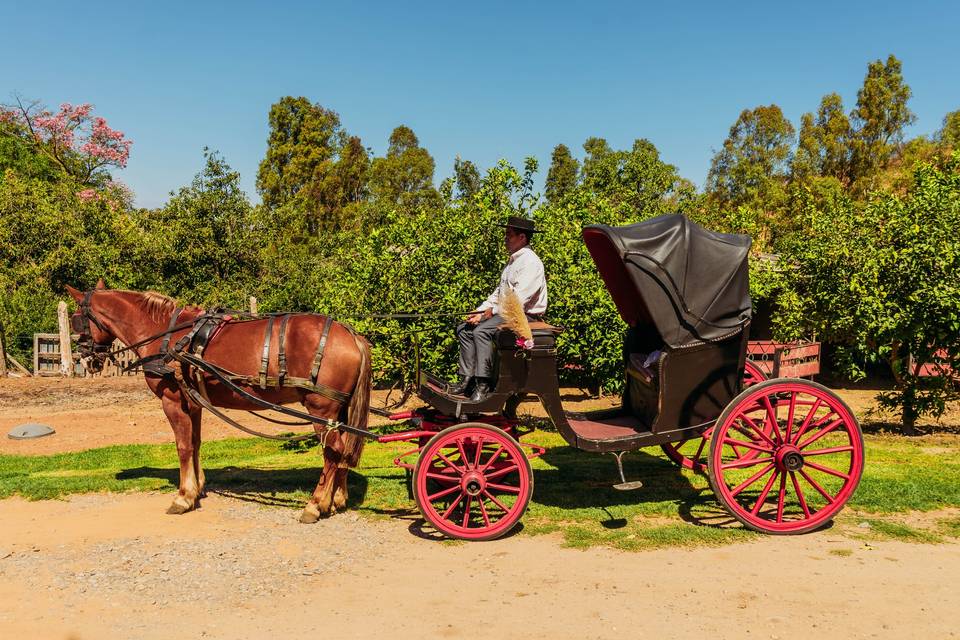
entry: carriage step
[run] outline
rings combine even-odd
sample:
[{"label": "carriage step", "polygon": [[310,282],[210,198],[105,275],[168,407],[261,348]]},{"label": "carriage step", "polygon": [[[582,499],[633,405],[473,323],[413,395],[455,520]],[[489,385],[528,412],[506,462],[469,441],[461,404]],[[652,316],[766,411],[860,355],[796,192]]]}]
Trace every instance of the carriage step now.
[{"label": "carriage step", "polygon": [[614,456],[621,482],[612,485],[615,490],[626,491],[641,489],[643,485],[642,481],[637,480],[633,481],[626,481],[625,478],[622,463],[622,458],[626,451],[621,451],[617,452],[609,452]]}]

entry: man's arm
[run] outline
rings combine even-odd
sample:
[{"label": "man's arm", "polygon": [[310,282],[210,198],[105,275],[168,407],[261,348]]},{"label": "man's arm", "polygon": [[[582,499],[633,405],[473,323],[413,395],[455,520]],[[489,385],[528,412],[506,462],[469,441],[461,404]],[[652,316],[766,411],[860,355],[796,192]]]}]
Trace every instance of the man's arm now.
[{"label": "man's arm", "polygon": [[518,265],[511,284],[518,296],[525,311],[529,310],[532,304],[536,302],[540,295],[541,291],[545,286],[545,280],[544,269],[541,261],[535,257]]}]

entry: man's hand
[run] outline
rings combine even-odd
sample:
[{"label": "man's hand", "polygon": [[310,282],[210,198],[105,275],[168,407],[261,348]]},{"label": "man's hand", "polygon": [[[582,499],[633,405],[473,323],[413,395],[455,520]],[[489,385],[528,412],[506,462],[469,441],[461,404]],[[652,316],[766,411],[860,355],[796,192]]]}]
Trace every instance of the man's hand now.
[{"label": "man's hand", "polygon": [[489,308],[481,312],[476,312],[471,314],[467,316],[466,321],[469,324],[474,325],[478,324],[483,321],[493,316],[492,309]]}]

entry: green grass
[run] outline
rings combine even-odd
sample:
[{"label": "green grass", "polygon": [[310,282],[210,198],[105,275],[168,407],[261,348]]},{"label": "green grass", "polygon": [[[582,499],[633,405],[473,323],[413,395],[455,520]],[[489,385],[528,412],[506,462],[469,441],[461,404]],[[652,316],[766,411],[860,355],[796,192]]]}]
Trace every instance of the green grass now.
[{"label": "green grass", "polygon": [[[722,545],[755,537],[732,520],[715,500],[705,477],[677,468],[656,447],[624,456],[626,478],[644,480],[643,489],[623,493],[612,488],[616,470],[612,458],[578,451],[567,446],[556,433],[537,431],[524,439],[547,447],[546,455],[533,461],[535,489],[520,535],[559,534],[566,545],[577,548],[604,545],[627,550],[677,546]],[[960,438],[939,438],[933,448],[923,439],[867,435],[867,462],[861,485],[842,514],[858,513],[857,522],[869,515],[872,535],[921,543],[939,541],[940,535],[894,523],[879,516],[960,506]],[[179,476],[174,445],[126,445],[47,456],[0,456],[0,498],[18,495],[30,499],[52,499],[83,492],[174,491]],[[232,439],[206,443],[203,447],[203,462],[210,490],[280,507],[300,508],[317,482],[321,459],[316,448],[288,447],[270,440]],[[350,474],[351,507],[372,516],[417,517],[415,503],[407,497],[403,470],[392,466],[393,458],[409,444],[368,444],[361,466]],[[960,518],[939,523],[943,535],[960,537]]]}]

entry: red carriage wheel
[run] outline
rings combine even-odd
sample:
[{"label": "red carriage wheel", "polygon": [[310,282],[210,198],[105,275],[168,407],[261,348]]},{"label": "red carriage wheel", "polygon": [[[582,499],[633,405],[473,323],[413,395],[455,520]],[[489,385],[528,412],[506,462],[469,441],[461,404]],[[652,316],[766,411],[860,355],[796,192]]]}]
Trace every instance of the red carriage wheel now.
[{"label": "red carriage wheel", "polygon": [[[684,468],[699,472],[707,472],[707,456],[709,452],[709,441],[712,434],[712,428],[704,431],[702,435],[677,442],[661,444],[661,448],[670,460]],[[745,366],[742,384],[743,389],[767,380],[763,371],[748,359]],[[758,453],[749,449],[743,449],[740,453],[743,458],[755,457]],[[759,437],[750,437],[754,439]]]},{"label": "red carriage wheel", "polygon": [[764,381],[767,379],[766,374],[755,364],[748,359],[745,364],[742,387],[744,389]]},{"label": "red carriage wheel", "polygon": [[[709,481],[718,499],[736,519],[751,529],[772,534],[795,534],[811,531],[830,521],[843,507],[855,491],[863,471],[864,455],[862,433],[854,415],[841,399],[823,385],[803,380],[779,379],[764,382],[744,390],[726,409],[714,427],[709,453]],[[757,454],[747,459],[739,453],[747,447]],[[755,441],[743,438],[744,430],[755,434]]]},{"label": "red carriage wheel", "polygon": [[422,450],[414,471],[413,480],[414,498],[424,518],[445,536],[469,540],[488,540],[498,538],[511,530],[524,514],[533,491],[533,476],[529,461],[517,441],[501,429],[482,423],[465,423],[445,429],[433,437]]}]

